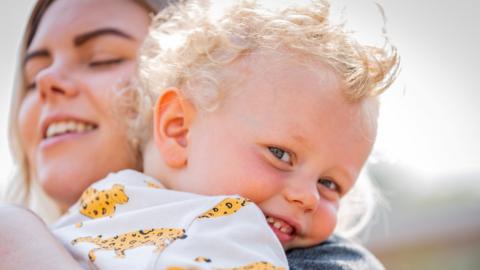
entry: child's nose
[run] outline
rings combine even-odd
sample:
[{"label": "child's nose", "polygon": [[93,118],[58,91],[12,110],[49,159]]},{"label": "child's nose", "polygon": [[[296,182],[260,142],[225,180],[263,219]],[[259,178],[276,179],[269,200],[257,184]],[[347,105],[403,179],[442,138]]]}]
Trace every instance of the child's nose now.
[{"label": "child's nose", "polygon": [[304,184],[292,184],[285,188],[284,192],[284,196],[287,201],[308,212],[312,212],[316,210],[318,203],[320,199],[320,195],[317,189],[316,185]]}]

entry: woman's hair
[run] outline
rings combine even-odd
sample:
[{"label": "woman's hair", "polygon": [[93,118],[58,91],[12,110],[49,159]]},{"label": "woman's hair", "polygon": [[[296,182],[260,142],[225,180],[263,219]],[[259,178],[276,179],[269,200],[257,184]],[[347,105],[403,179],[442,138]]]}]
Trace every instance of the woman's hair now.
[{"label": "woman's hair", "polygon": [[[9,121],[9,138],[10,148],[15,165],[13,176],[5,191],[4,197],[6,201],[23,204],[32,208],[37,208],[36,204],[48,200],[39,187],[31,179],[29,172],[29,166],[26,155],[22,147],[19,134],[19,128],[17,122],[20,106],[26,93],[26,86],[24,81],[23,66],[22,60],[23,60],[27,49],[32,41],[35,35],[40,22],[46,11],[55,0],[38,0],[33,8],[26,26],[22,41],[19,48],[18,55],[18,61],[12,96]],[[130,0],[144,7],[148,12],[155,13],[168,5],[170,1],[164,0]],[[38,213],[47,219],[52,218],[59,214],[48,207],[44,213]],[[38,212],[43,210],[39,209],[34,209]],[[50,203],[52,207],[55,204]]]},{"label": "woman's hair", "polygon": [[[399,58],[395,49],[386,38],[383,47],[366,46],[357,42],[343,24],[333,24],[329,18],[330,6],[327,0],[312,0],[308,6],[302,6],[271,9],[265,8],[255,1],[236,1],[236,5],[218,14],[203,1],[190,1],[177,5],[172,5],[161,12],[155,17],[149,33],[140,51],[138,66],[139,78],[137,90],[138,108],[138,117],[133,124],[133,129],[145,145],[151,133],[152,113],[153,104],[166,88],[177,87],[185,98],[189,99],[196,107],[205,110],[215,110],[222,98],[230,88],[224,85],[225,66],[255,51],[265,50],[285,52],[298,59],[299,63],[311,66],[312,60],[319,60],[329,65],[340,75],[344,82],[344,96],[350,102],[360,102],[380,94],[393,83],[399,70]],[[364,178],[346,202],[354,202],[356,211],[343,210],[339,226],[344,232],[363,223],[372,205],[368,198],[362,198],[362,210],[356,198],[372,192],[365,192],[364,188],[371,189]]]}]

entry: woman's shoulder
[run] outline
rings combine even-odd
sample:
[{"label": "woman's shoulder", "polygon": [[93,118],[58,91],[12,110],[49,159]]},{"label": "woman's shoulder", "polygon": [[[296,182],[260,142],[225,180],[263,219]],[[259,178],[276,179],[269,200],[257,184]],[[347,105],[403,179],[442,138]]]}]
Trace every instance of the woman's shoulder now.
[{"label": "woman's shoulder", "polygon": [[306,269],[313,270],[317,269],[328,270],[383,270],[384,268],[375,256],[366,249],[360,245],[337,235],[334,235],[326,241],[316,246],[302,249],[295,249],[287,252],[287,256],[291,270],[302,270]]}]

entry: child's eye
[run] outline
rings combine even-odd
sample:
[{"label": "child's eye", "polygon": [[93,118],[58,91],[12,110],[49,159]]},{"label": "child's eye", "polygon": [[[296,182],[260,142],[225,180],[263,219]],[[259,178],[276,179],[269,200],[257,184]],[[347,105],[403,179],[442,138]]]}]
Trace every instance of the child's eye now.
[{"label": "child's eye", "polygon": [[318,182],[319,184],[324,186],[328,189],[334,191],[339,192],[340,190],[339,186],[334,182],[330,180],[326,179],[319,179]]},{"label": "child's eye", "polygon": [[113,59],[108,59],[95,61],[89,62],[88,66],[93,67],[108,66],[122,63],[125,60],[122,58],[117,58]]},{"label": "child's eye", "polygon": [[277,147],[269,146],[268,149],[276,158],[283,162],[287,163],[292,164],[292,158],[290,154],[286,151],[282,149]]}]

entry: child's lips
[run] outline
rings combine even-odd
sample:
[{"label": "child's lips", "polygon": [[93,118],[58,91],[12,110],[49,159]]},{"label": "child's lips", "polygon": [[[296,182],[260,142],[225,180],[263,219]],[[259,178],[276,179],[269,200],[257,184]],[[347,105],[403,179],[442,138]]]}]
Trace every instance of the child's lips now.
[{"label": "child's lips", "polygon": [[296,229],[292,224],[285,220],[277,217],[270,216],[266,216],[267,222],[282,244],[285,244],[293,240],[296,234]]}]

